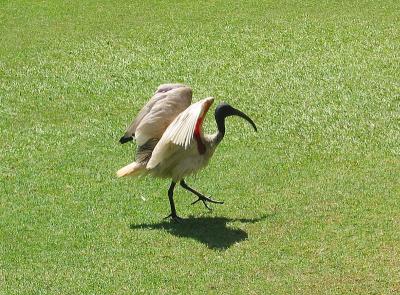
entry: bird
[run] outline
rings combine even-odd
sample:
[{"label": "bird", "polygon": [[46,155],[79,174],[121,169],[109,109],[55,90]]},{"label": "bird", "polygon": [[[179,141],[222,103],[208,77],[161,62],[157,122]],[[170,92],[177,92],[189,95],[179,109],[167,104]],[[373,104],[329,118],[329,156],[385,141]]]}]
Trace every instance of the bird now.
[{"label": "bird", "polygon": [[171,179],[171,183],[168,190],[168,196],[171,212],[166,218],[170,218],[175,221],[183,220],[177,214],[174,201],[174,190],[177,183],[186,190],[196,195],[197,199],[192,204],[201,201],[207,209],[211,210],[207,203],[223,204],[223,202],[208,197],[189,186],[185,181],[185,177],[196,173],[207,165],[217,147],[225,135],[225,118],[232,116],[239,116],[251,124],[255,131],[257,131],[256,125],[251,118],[241,111],[224,102],[217,105],[214,116],[218,130],[212,134],[203,134],[202,125],[209,108],[214,102],[214,97],[208,97],[192,104],[192,89],[184,84],[161,84],[152,97],[133,120],[119,141],[122,144],[135,139],[137,147],[135,161],[123,167],[117,171],[117,177],[130,176],[136,176],[149,174],[155,177]]}]

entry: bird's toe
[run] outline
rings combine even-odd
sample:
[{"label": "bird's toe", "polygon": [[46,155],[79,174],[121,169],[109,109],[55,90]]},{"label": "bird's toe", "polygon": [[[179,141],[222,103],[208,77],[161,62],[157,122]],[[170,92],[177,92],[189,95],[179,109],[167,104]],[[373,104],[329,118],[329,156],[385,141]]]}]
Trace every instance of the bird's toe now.
[{"label": "bird's toe", "polygon": [[175,214],[170,213],[172,214],[170,214],[163,219],[169,219],[169,218],[173,221],[178,223],[184,220],[184,219]]}]

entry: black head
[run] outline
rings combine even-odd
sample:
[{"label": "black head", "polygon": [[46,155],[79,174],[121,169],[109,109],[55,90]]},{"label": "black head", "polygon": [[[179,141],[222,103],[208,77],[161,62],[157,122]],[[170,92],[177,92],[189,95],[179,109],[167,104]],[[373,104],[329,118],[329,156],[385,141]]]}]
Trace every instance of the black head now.
[{"label": "black head", "polygon": [[253,120],[244,113],[239,110],[224,102],[221,102],[216,108],[215,113],[215,117],[219,131],[223,133],[225,132],[225,122],[224,122],[226,117],[235,115],[240,117],[244,119],[250,123],[253,127],[256,132],[257,128]]}]

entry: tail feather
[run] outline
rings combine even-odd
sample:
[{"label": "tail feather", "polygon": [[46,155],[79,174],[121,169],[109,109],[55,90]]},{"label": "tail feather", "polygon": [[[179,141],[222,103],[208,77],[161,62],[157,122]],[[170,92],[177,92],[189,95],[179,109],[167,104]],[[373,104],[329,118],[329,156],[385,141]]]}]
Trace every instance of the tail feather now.
[{"label": "tail feather", "polygon": [[141,174],[146,171],[146,166],[136,162],[131,163],[123,167],[117,171],[117,176],[119,177],[128,176],[136,176]]}]

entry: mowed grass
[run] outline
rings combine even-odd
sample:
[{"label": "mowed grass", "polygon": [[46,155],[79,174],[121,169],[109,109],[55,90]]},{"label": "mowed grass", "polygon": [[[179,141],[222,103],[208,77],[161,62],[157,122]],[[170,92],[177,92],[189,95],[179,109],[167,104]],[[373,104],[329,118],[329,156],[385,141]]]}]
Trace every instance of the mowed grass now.
[{"label": "mowed grass", "polygon": [[[399,1],[210,1],[195,3],[191,1],[118,1],[111,3],[91,1],[1,1],[0,8],[0,294],[129,294],[136,293],[183,294],[187,293],[244,294],[396,294],[400,291],[400,58]],[[257,134],[242,119],[227,119],[227,134],[206,170],[186,180],[190,185],[226,203],[209,212],[200,204],[190,205],[194,197],[178,187],[175,196],[178,213],[188,219],[180,225],[163,219],[170,211],[166,193],[170,182],[151,178],[117,179],[114,171],[133,160],[134,144],[119,145],[118,140],[131,120],[159,85],[168,82],[184,82],[194,88],[194,101],[213,95],[217,102],[226,101],[249,114],[260,128]],[[211,133],[216,129],[213,117],[214,106],[208,114],[204,128]]]}]

